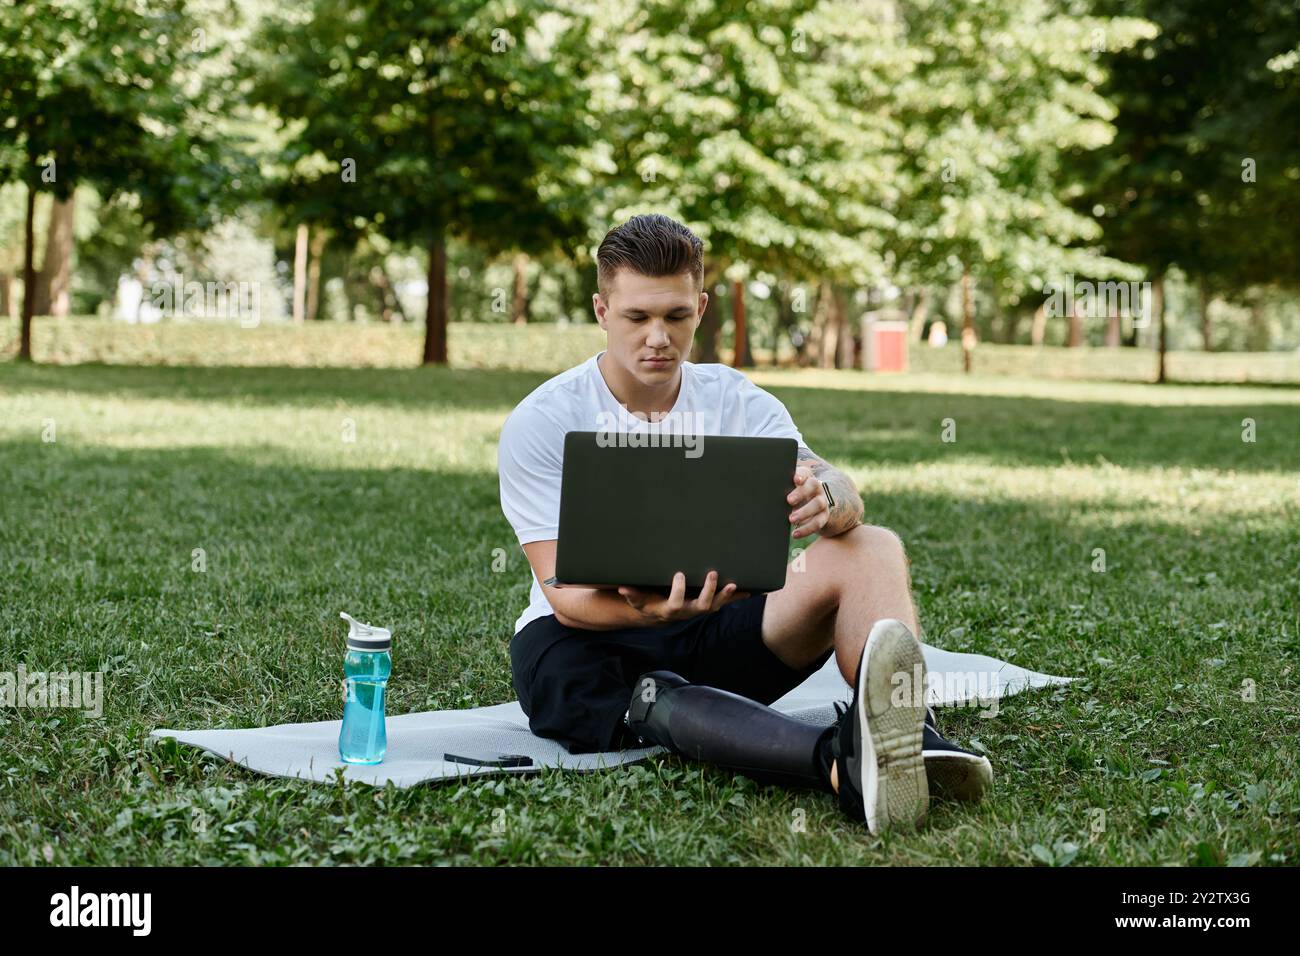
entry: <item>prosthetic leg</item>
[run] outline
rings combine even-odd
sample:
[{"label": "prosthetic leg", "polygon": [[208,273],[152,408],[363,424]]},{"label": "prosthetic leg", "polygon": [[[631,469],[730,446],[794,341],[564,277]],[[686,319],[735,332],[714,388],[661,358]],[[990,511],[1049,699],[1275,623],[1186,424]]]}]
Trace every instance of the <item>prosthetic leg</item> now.
[{"label": "prosthetic leg", "polygon": [[831,755],[829,743],[834,727],[815,726],[785,715],[760,703],[714,687],[693,684],[671,671],[652,671],[638,677],[625,721],[630,733],[644,742],[661,745],[682,756],[725,767],[761,782],[790,787],[834,792],[829,781]]}]

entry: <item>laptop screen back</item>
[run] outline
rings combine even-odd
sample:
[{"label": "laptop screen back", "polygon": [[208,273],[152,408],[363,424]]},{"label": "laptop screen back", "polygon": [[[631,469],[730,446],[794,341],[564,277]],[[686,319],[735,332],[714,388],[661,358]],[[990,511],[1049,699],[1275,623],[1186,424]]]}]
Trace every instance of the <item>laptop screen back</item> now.
[{"label": "laptop screen back", "polygon": [[668,444],[670,435],[657,436],[660,446],[630,447],[637,433],[574,432],[565,437],[556,577],[561,584],[668,588],[676,571],[685,572],[687,588],[701,587],[710,568],[719,571],[718,588],[733,580],[741,591],[764,592],[784,587],[791,528],[786,497],[792,489],[798,445],[794,439],[721,436],[684,436],[694,444]]}]

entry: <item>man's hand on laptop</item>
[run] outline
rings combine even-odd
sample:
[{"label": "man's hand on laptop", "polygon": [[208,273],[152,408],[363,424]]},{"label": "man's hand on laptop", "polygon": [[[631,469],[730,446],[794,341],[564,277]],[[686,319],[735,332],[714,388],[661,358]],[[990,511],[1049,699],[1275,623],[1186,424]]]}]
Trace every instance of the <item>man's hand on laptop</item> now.
[{"label": "man's hand on laptop", "polygon": [[734,583],[729,583],[717,591],[717,571],[710,571],[697,598],[689,601],[685,595],[685,573],[675,572],[670,593],[666,596],[627,586],[619,587],[618,593],[626,599],[628,604],[650,620],[664,623],[687,619],[715,611],[735,600],[749,596],[749,592],[738,592]]},{"label": "man's hand on laptop", "polygon": [[787,501],[791,506],[790,523],[795,526],[792,537],[797,538],[806,537],[820,531],[827,524],[830,517],[830,506],[821,481],[815,476],[811,467],[807,465],[799,465],[795,472],[794,479],[796,487],[787,495]]}]

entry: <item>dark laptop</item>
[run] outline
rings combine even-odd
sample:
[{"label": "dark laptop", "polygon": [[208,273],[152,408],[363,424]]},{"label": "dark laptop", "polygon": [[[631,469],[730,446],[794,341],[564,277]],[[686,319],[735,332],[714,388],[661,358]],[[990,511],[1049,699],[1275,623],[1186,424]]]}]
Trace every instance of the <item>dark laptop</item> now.
[{"label": "dark laptop", "polygon": [[778,590],[784,586],[791,530],[788,501],[797,462],[797,442],[793,439],[658,434],[659,447],[630,447],[622,443],[630,433],[567,432],[565,439],[555,581],[556,586],[595,587],[632,586],[666,593],[677,570],[685,573],[688,596],[697,596],[710,568],[718,571],[717,589],[734,580],[739,590],[754,593]]}]

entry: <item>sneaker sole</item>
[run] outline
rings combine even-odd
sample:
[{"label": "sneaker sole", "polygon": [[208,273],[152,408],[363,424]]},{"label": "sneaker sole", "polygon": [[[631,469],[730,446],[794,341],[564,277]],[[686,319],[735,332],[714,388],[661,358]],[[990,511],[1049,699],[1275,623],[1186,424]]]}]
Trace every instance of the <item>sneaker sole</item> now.
[{"label": "sneaker sole", "polygon": [[[925,707],[925,663],[920,643],[900,621],[889,619],[877,622],[867,640],[858,677],[858,721],[868,732],[862,735],[861,788],[867,825],[872,834],[897,826],[920,826],[928,809],[929,791],[922,748]],[[894,706],[895,674],[904,674],[910,684],[919,668],[922,694],[916,695],[909,690],[910,706]]]},{"label": "sneaker sole", "polygon": [[928,784],[931,794],[937,798],[969,802],[978,802],[993,787],[993,772],[990,762],[985,757],[940,750],[923,752]]}]

